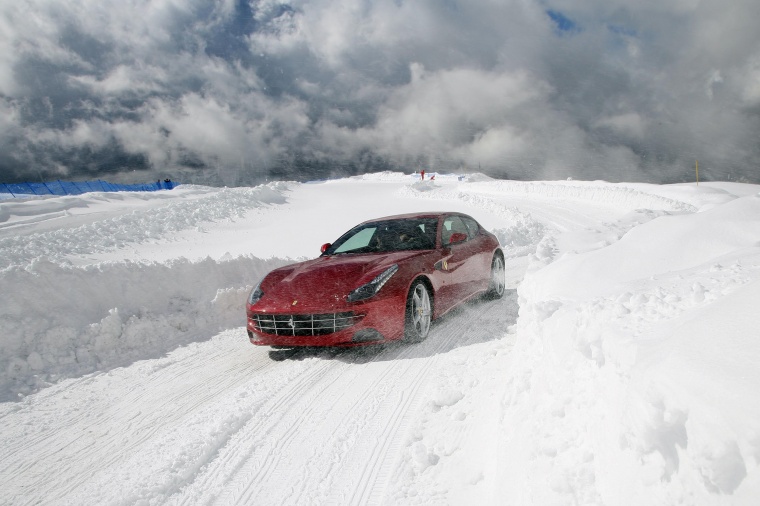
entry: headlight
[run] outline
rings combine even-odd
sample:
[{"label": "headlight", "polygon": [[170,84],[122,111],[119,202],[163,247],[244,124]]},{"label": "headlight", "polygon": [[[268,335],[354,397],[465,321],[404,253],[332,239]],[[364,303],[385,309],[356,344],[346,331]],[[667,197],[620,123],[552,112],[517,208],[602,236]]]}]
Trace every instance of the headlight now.
[{"label": "headlight", "polygon": [[354,290],[348,295],[347,300],[351,302],[364,300],[376,295],[383,286],[398,270],[398,265],[394,264],[378,276],[368,283]]},{"label": "headlight", "polygon": [[261,283],[260,281],[256,286],[251,292],[248,299],[248,303],[251,305],[255,304],[264,295],[263,292],[260,287]]}]

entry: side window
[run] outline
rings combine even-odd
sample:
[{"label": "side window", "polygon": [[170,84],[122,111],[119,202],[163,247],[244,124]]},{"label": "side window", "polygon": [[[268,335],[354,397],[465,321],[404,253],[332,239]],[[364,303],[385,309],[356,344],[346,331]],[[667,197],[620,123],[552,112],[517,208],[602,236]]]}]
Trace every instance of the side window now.
[{"label": "side window", "polygon": [[451,243],[452,234],[459,233],[463,234],[469,238],[470,236],[468,229],[462,220],[459,216],[449,216],[443,220],[442,237],[442,244],[447,245]]},{"label": "side window", "polygon": [[474,219],[467,217],[461,217],[466,226],[469,232],[469,238],[472,239],[478,235],[479,227],[477,223]]}]

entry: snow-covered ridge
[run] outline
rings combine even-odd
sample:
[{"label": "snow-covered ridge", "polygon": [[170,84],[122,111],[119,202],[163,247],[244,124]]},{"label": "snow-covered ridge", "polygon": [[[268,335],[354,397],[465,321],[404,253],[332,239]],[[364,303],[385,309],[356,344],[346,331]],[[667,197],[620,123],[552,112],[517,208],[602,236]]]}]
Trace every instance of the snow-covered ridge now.
[{"label": "snow-covered ridge", "polygon": [[[682,199],[659,194],[663,190],[658,185],[638,185],[641,189],[601,181],[593,182],[553,182],[485,181],[465,179],[462,184],[451,184],[452,178],[441,180],[416,180],[407,184],[398,191],[401,196],[435,200],[464,202],[513,224],[506,228],[493,229],[508,256],[523,256],[533,253],[541,241],[548,245],[551,227],[510,203],[510,196],[554,203],[559,201],[574,202],[599,206],[608,206],[616,212],[637,212],[644,215],[632,223],[619,223],[612,225],[617,229],[615,233],[607,235],[606,240],[613,243],[630,227],[635,226],[642,219],[646,221],[663,213],[695,213],[700,208],[686,201],[692,194],[686,193]],[[678,195],[677,191],[669,191],[673,196]],[[724,196],[729,201],[736,197]]]},{"label": "snow-covered ridge", "polygon": [[[474,190],[480,192],[507,195],[529,196],[535,198],[573,200],[612,205],[619,208],[625,208],[630,210],[641,209],[693,212],[698,211],[697,207],[683,201],[619,184],[609,183],[601,181],[593,182],[570,181],[566,182],[531,182],[509,181],[494,181],[486,183],[473,183]],[[656,185],[650,185],[654,189]],[[642,187],[647,185],[638,185]]]},{"label": "snow-covered ridge", "polygon": [[[217,222],[243,216],[248,210],[271,204],[282,203],[289,184],[278,182],[251,188],[198,189],[195,193],[192,186],[181,185],[182,191],[191,193],[192,198],[174,199],[162,194],[151,195],[157,202],[166,204],[156,207],[140,208],[103,219],[95,219],[81,225],[40,232],[20,233],[23,225],[35,224],[44,219],[49,220],[69,216],[72,210],[86,208],[95,200],[118,203],[125,198],[120,194],[86,194],[74,197],[62,197],[0,203],[0,221],[6,221],[6,232],[16,232],[0,238],[0,269],[15,265],[27,265],[34,259],[42,258],[53,261],[60,261],[67,256],[98,253],[148,241],[170,239],[171,235],[180,231],[202,227],[204,223]],[[20,220],[20,216],[37,217]]]}]

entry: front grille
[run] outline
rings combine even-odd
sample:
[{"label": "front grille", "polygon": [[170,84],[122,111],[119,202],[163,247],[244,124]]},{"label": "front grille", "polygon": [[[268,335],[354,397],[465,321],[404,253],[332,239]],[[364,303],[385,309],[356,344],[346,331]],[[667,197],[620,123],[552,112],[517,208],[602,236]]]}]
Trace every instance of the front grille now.
[{"label": "front grille", "polygon": [[252,315],[257,329],[263,333],[281,336],[318,336],[330,334],[348,328],[356,323],[361,318],[352,312],[340,312],[342,313],[288,315],[256,314]]}]

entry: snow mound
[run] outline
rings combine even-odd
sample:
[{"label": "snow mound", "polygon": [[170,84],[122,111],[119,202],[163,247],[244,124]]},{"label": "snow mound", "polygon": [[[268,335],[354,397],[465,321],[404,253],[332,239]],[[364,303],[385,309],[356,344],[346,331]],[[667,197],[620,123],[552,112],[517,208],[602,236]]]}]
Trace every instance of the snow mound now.
[{"label": "snow mound", "polygon": [[179,259],[165,263],[110,263],[84,267],[61,265],[45,260],[35,260],[27,267],[12,267],[0,272],[0,283],[5,288],[0,293],[0,399],[8,400],[36,390],[55,380],[125,365],[139,359],[159,356],[176,347],[203,338],[211,331],[244,325],[244,302],[249,289],[267,272],[288,262],[281,260],[263,260],[253,257],[241,257],[225,261],[205,260],[197,262]]},{"label": "snow mound", "polygon": [[[760,404],[746,405],[759,381],[760,340],[756,339],[760,318],[753,302],[760,299],[760,196],[741,197],[701,213],[658,217],[629,231],[617,243],[582,254],[565,253],[529,270],[519,288],[520,306],[514,361],[504,402],[502,458],[522,465],[507,465],[503,489],[505,502],[559,503],[563,502],[608,503],[676,503],[687,489],[690,503],[717,504],[729,493],[738,504],[752,504],[754,481],[743,486],[749,472],[757,467]],[[521,495],[520,485],[534,476],[544,476],[550,486]]]}]

